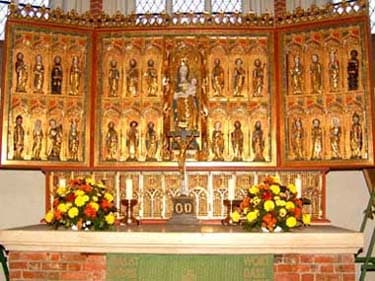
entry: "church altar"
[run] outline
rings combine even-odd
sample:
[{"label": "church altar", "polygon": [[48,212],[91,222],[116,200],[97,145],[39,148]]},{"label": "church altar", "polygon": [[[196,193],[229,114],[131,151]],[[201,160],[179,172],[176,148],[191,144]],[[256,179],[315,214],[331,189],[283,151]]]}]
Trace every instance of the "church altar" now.
[{"label": "church altar", "polygon": [[[146,224],[138,226],[119,226],[113,231],[96,232],[92,231],[74,231],[62,229],[54,230],[45,225],[38,225],[4,230],[0,230],[0,240],[10,252],[9,261],[11,280],[23,280],[27,274],[34,276],[38,280],[43,276],[49,280],[73,280],[66,277],[75,273],[84,274],[75,272],[79,268],[87,274],[74,280],[106,280],[106,273],[108,254],[152,254],[175,255],[177,259],[182,255],[213,255],[245,255],[262,257],[266,254],[273,256],[273,280],[277,281],[288,280],[315,280],[305,278],[325,278],[330,275],[331,280],[355,280],[354,254],[364,245],[364,238],[362,233],[327,225],[315,225],[284,233],[252,233],[246,232],[239,226],[201,225],[187,226],[156,224]],[[255,280],[246,275],[244,271],[243,280]],[[67,266],[73,261],[75,266]],[[124,280],[139,280],[130,278]],[[271,280],[262,278],[257,280]]]}]

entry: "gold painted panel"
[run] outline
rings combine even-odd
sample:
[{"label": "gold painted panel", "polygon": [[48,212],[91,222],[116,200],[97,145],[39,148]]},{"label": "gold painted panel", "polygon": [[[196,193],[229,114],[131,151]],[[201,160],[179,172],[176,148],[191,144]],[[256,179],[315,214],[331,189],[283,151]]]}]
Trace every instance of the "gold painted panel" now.
[{"label": "gold painted panel", "polygon": [[342,166],[358,166],[371,165],[373,161],[373,143],[372,104],[369,67],[368,31],[366,27],[367,21],[353,23],[307,28],[291,31],[283,32],[281,39],[282,51],[280,55],[283,66],[281,77],[283,85],[281,91],[282,99],[282,118],[281,139],[287,141],[280,141],[281,147],[281,159],[284,165],[289,166],[301,166],[300,165],[337,167]]},{"label": "gold painted panel", "polygon": [[160,29],[157,34],[150,32],[142,36],[118,32],[114,34],[101,33],[99,37],[99,72],[103,77],[99,80],[96,122],[98,126],[96,132],[95,165],[102,166],[114,165],[137,166],[160,166],[160,161],[164,166],[174,165],[179,152],[177,134],[195,135],[186,154],[186,160],[190,162],[205,162],[209,165],[215,164],[237,163],[243,166],[276,166],[275,117],[275,99],[271,98],[274,88],[273,38],[272,33],[264,32],[260,33],[218,36],[214,34],[187,35],[181,34],[166,35]]},{"label": "gold painted panel", "polygon": [[1,161],[2,165],[11,165],[33,167],[39,168],[44,166],[57,165],[71,165],[88,166],[89,158],[90,122],[89,106],[90,86],[89,79],[91,71],[91,37],[89,33],[48,27],[34,26],[27,26],[9,22],[6,40],[5,79],[3,88],[2,145]]}]

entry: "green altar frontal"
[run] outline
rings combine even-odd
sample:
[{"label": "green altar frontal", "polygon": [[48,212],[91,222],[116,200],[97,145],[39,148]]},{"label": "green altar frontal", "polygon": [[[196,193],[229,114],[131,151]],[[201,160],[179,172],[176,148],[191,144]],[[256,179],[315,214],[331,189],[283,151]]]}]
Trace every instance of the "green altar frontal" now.
[{"label": "green altar frontal", "polygon": [[218,281],[236,281],[240,280],[263,281],[268,281],[273,280],[273,255],[170,255],[148,254],[107,254],[107,280],[116,281],[116,280],[127,281],[143,280],[166,281],[192,280],[197,281],[209,281],[213,280]]}]

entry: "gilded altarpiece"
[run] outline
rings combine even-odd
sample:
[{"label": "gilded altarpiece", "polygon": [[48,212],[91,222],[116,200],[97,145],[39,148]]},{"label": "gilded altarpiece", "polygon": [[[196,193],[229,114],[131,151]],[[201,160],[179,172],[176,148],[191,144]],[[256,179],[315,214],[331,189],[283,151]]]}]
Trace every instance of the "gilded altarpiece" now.
[{"label": "gilded altarpiece", "polygon": [[[302,196],[312,202],[307,207],[314,220],[325,220],[325,174],[329,168],[360,168],[373,165],[373,109],[370,82],[368,12],[364,5],[354,10],[352,2],[318,7],[275,18],[268,14],[261,15],[229,13],[199,14],[102,15],[96,18],[71,12],[65,14],[62,10],[34,9],[29,5],[19,10],[12,3],[8,19],[3,63],[1,165],[10,168],[44,169],[47,177],[47,209],[53,202],[52,193],[60,183],[77,176],[89,175],[103,181],[114,194],[120,218],[124,210],[120,203],[124,197],[126,178],[132,178],[134,198],[138,200],[134,211],[139,219],[168,219],[172,212],[172,199],[180,193],[181,174],[186,175],[188,194],[194,197],[198,219],[216,219],[225,217],[229,186],[234,183],[235,199],[241,199],[250,185],[260,182],[267,175],[279,175],[284,183],[301,182]],[[181,166],[187,169],[181,173]]]},{"label": "gilded altarpiece", "polygon": [[115,164],[134,165],[161,166],[157,162],[163,162],[165,166],[175,165],[179,151],[179,144],[175,134],[182,128],[186,134],[194,134],[194,138],[187,150],[187,161],[230,163],[236,162],[242,166],[276,166],[275,119],[275,99],[270,98],[275,91],[272,81],[274,73],[273,52],[273,37],[271,32],[218,36],[214,34],[187,35],[177,34],[173,36],[165,35],[159,29],[157,34],[146,33],[142,36],[118,32],[114,35],[101,33],[99,37],[99,75],[97,115],[96,156],[96,166],[106,166]]},{"label": "gilded altarpiece", "polygon": [[372,122],[371,116],[372,108],[368,43],[368,22],[359,20],[354,22],[348,21],[344,24],[336,25],[332,24],[319,26],[319,28],[296,28],[291,31],[282,33],[281,42],[283,51],[280,55],[282,63],[282,89],[281,87],[283,124],[281,135],[286,141],[281,143],[281,160],[285,166],[298,166],[307,164],[313,166],[327,166],[334,167],[373,163]]},{"label": "gilded altarpiece", "polygon": [[90,124],[89,97],[91,93],[89,79],[91,71],[91,33],[86,30],[77,31],[77,30],[62,29],[20,24],[8,22],[7,32],[4,87],[3,104],[2,161],[3,165],[30,167],[68,166],[89,166],[89,132]]}]

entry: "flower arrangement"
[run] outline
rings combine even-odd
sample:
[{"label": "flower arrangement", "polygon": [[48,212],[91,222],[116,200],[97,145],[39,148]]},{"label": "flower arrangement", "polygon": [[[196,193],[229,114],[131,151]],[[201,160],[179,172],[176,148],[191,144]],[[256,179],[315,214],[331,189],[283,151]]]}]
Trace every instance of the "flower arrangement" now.
[{"label": "flower arrangement", "polygon": [[303,200],[301,198],[297,198],[297,190],[295,184],[282,185],[279,178],[269,176],[264,179],[263,183],[251,186],[246,197],[242,201],[239,207],[231,213],[232,222],[240,222],[242,217],[244,227],[248,230],[261,229],[266,232],[286,231],[299,226],[310,224],[311,220],[310,215],[302,213]]},{"label": "flower arrangement", "polygon": [[52,225],[57,229],[59,226],[63,226],[67,228],[78,229],[84,229],[105,230],[114,225],[116,220],[115,217],[116,208],[113,201],[114,199],[113,195],[107,191],[105,186],[100,182],[95,182],[95,180],[91,178],[78,178],[70,180],[67,186],[58,186],[54,195],[53,208],[45,214],[44,220],[47,224]]}]

